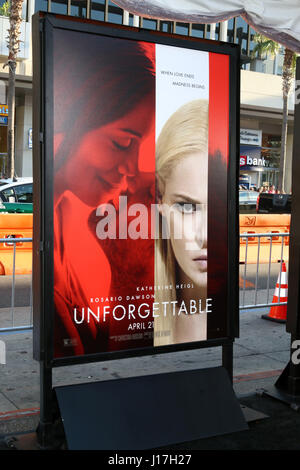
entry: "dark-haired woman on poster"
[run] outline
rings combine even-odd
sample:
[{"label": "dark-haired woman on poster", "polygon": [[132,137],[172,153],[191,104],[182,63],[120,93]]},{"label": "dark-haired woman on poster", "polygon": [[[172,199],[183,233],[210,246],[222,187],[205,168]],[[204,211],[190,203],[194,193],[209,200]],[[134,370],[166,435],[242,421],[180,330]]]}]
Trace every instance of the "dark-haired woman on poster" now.
[{"label": "dark-haired woman on poster", "polygon": [[[100,204],[111,203],[118,209],[118,199],[121,194],[147,204],[152,201],[153,173],[142,173],[139,168],[140,150],[146,139],[154,137],[153,125],[154,113],[154,92],[155,84],[153,62],[153,46],[133,41],[102,37],[95,37],[80,33],[61,31],[54,39],[54,111],[55,118],[54,127],[54,244],[55,338],[54,353],[55,357],[89,354],[131,347],[140,343],[119,343],[120,331],[113,331],[111,319],[96,316],[97,307],[103,308],[100,297],[126,294],[116,288],[131,270],[132,282],[137,282],[134,267],[143,259],[145,268],[143,275],[146,283],[153,284],[153,254],[151,240],[129,254],[130,244],[124,246],[124,251],[120,255],[113,250],[116,245],[102,244],[95,235],[95,210]],[[95,313],[83,318],[82,312],[88,313],[88,307]]]}]

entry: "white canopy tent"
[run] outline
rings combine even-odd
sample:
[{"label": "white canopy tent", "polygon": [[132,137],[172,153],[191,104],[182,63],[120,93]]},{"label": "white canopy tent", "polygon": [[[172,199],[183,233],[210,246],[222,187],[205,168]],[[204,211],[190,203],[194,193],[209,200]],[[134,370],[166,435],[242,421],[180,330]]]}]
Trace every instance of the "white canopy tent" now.
[{"label": "white canopy tent", "polygon": [[279,43],[295,52],[300,53],[300,0],[114,0],[112,1],[125,10],[136,15],[150,18],[192,23],[214,23],[227,20],[233,17],[240,16],[257,31]]}]

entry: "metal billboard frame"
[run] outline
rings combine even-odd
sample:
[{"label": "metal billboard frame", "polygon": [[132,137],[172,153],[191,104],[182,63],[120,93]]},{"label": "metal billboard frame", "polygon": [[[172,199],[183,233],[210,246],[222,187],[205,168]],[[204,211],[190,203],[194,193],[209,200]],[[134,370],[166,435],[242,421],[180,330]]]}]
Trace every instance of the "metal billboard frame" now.
[{"label": "metal billboard frame", "polygon": [[[46,445],[50,435],[53,416],[52,368],[62,366],[79,364],[204,348],[222,346],[222,365],[227,370],[231,381],[233,364],[233,341],[239,334],[239,295],[238,272],[239,253],[238,188],[239,159],[240,65],[240,49],[237,45],[158,32],[60,15],[38,12],[33,17],[33,89],[34,93],[33,136],[34,207],[33,270],[34,358],[40,362],[41,406],[41,418],[39,428],[42,442]],[[53,197],[53,81],[51,80],[53,68],[53,34],[56,28],[107,36],[182,47],[228,55],[230,60],[229,65],[229,157],[227,180],[228,263],[227,269],[228,277],[227,302],[225,309],[227,313],[227,326],[228,336],[204,341],[93,354],[60,358],[53,357]]]}]

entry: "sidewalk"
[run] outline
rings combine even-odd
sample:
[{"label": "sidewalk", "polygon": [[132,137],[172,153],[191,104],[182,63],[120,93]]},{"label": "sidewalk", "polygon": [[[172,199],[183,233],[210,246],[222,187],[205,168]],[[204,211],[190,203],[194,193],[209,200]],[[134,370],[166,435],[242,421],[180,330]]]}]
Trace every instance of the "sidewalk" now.
[{"label": "sidewalk", "polygon": [[[248,402],[255,405],[255,401],[263,400],[264,406],[259,409],[260,405],[256,403],[256,410],[264,412],[263,408],[269,409],[275,406],[277,416],[279,407],[282,413],[292,413],[292,425],[296,419],[300,419],[299,413],[291,410],[288,406],[271,399],[258,397],[256,390],[273,385],[289,360],[290,346],[290,336],[285,330],[285,324],[281,324],[262,319],[261,315],[268,312],[268,308],[242,311],[240,317],[240,337],[234,342],[234,390],[237,396],[241,398],[241,404],[248,406]],[[32,359],[32,331],[21,333],[0,335],[0,339],[6,342],[6,365],[0,365],[0,443],[3,436],[16,433],[34,432],[39,420],[39,395],[40,391],[39,374],[39,364]],[[55,368],[53,372],[53,386],[62,385],[84,383],[91,381],[98,381],[175,371],[220,366],[222,362],[222,347],[212,348],[127,359]],[[222,439],[228,443],[229,436],[222,438],[213,438],[214,442],[221,442],[220,446],[225,445]],[[198,442],[198,449],[207,444],[205,439]],[[261,423],[271,423],[269,419],[263,419]],[[236,434],[230,442],[235,443]],[[300,437],[299,444],[296,448],[300,450]]]}]

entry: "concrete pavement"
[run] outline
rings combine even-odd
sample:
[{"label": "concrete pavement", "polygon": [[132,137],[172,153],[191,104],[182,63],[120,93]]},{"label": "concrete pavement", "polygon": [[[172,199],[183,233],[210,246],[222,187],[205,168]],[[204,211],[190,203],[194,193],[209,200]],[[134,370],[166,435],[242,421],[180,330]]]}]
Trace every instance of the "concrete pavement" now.
[{"label": "concrete pavement", "polygon": [[[258,389],[273,385],[289,360],[290,342],[290,336],[285,330],[285,324],[276,323],[262,319],[261,315],[268,312],[268,308],[252,310],[241,311],[240,318],[240,337],[234,342],[234,390],[238,396],[249,395]],[[19,333],[0,334],[0,339],[6,343],[6,365],[0,364],[0,436],[17,432],[26,432],[34,430],[38,424],[40,400],[39,364],[32,359],[32,331]],[[111,380],[142,375],[210,367],[221,365],[222,347],[211,348],[158,355],[55,368],[53,372],[53,386],[62,385],[84,383],[91,381]]]}]

